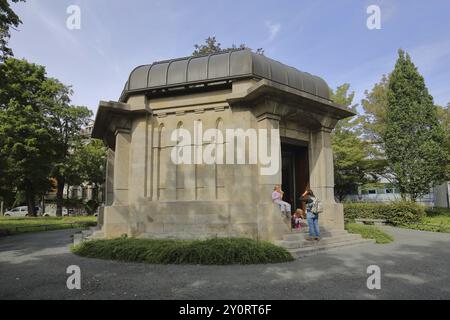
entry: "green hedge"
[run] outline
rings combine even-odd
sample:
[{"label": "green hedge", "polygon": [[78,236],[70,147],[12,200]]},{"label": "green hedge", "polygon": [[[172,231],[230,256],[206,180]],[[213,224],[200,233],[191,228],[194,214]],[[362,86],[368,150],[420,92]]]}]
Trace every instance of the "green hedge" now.
[{"label": "green hedge", "polygon": [[279,247],[267,242],[238,238],[221,238],[206,240],[196,240],[192,241],[178,240],[161,240],[126,238],[108,240],[96,240],[84,242],[76,246],[72,247],[72,252],[84,257],[131,262],[143,262],[155,264],[191,264],[214,265],[241,264],[258,264],[286,262],[294,260],[291,255],[286,249]]},{"label": "green hedge", "polygon": [[450,208],[437,208],[439,207],[432,208],[430,207],[425,209],[426,215],[431,217],[436,216],[450,216]]},{"label": "green hedge", "polygon": [[358,218],[377,219],[383,219],[394,225],[399,225],[417,222],[425,215],[425,207],[416,203],[403,201],[402,201],[385,204],[375,203],[344,203],[344,215],[346,220],[351,221]]}]

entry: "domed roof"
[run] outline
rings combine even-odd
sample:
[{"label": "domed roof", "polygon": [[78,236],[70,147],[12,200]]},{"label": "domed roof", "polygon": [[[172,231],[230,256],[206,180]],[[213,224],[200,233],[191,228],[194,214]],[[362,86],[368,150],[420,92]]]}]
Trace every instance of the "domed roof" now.
[{"label": "domed roof", "polygon": [[326,82],[319,77],[303,72],[262,55],[254,53],[249,49],[226,52],[196,57],[188,57],[158,62],[148,65],[139,66],[132,71],[126,84],[120,100],[124,102],[130,94],[146,91],[214,82],[225,80],[230,80],[248,78],[265,79],[297,89],[325,99],[330,100],[329,88]]}]

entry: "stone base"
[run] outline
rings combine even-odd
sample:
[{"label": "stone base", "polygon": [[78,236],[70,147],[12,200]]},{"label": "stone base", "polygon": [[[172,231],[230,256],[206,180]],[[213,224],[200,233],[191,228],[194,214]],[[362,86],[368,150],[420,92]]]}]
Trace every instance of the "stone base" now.
[{"label": "stone base", "polygon": [[105,238],[115,238],[119,237],[123,235],[129,235],[129,223],[131,222],[129,218],[129,206],[110,206],[104,208],[103,226],[102,230],[104,234]]},{"label": "stone base", "polygon": [[344,230],[344,217],[343,204],[337,203],[324,203],[323,206],[324,211],[320,214],[319,219],[319,225],[323,227],[328,230]]},{"label": "stone base", "polygon": [[[132,237],[189,239],[196,238],[233,237],[243,237],[274,242],[283,238],[286,233],[290,232],[290,219],[283,216],[278,206],[270,202],[253,205],[232,203],[227,201],[150,201],[139,206],[110,206],[104,208],[102,232],[106,238],[114,238],[126,235]],[[320,215],[319,222],[322,227],[328,230],[344,230],[343,205],[334,203],[324,203],[324,212]]]},{"label": "stone base", "polygon": [[282,239],[283,234],[289,231],[289,220],[282,217],[278,207],[272,204],[250,205],[246,203],[238,204],[225,201],[154,201],[138,206],[110,206],[104,208],[102,232],[106,238],[112,238],[119,237],[125,234],[131,237],[139,237],[143,236],[149,238],[153,237],[157,238],[166,237],[184,239],[191,239],[195,234],[198,238],[225,237],[243,237],[270,241]]}]

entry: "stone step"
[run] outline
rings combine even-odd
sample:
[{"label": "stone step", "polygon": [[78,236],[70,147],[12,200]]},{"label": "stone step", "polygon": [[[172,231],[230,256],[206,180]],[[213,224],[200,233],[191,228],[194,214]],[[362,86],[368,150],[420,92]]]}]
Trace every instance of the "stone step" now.
[{"label": "stone step", "polygon": [[77,233],[73,235],[73,245],[77,245],[83,241],[83,237],[82,233]]},{"label": "stone step", "polygon": [[343,242],[362,239],[360,235],[356,234],[346,234],[337,236],[321,238],[321,241],[315,241],[301,240],[287,241],[285,240],[277,241],[274,243],[285,248],[290,249],[305,247],[309,247],[313,246],[333,244],[334,243]]},{"label": "stone step", "polygon": [[100,228],[96,227],[90,227],[89,229],[83,230],[73,235],[73,244],[76,245],[84,241],[88,241],[89,240],[103,238],[103,233]]},{"label": "stone step", "polygon": [[100,231],[101,229],[98,225],[97,226],[89,227],[89,230],[93,232],[91,233],[95,233],[96,231]]},{"label": "stone step", "polygon": [[361,239],[359,240],[353,240],[328,244],[319,244],[315,246],[305,247],[294,249],[288,249],[294,258],[299,258],[314,255],[323,252],[335,249],[349,247],[358,245],[371,244],[375,243],[375,240],[367,239]]},{"label": "stone step", "polygon": [[104,238],[104,232],[100,230],[98,230],[94,232],[93,233],[90,237],[89,235],[89,239],[100,239]]},{"label": "stone step", "polygon": [[89,230],[82,230],[81,232],[84,238],[85,236],[85,238],[91,236],[93,233],[93,231],[88,229]]},{"label": "stone step", "polygon": [[[287,234],[283,235],[283,240],[288,241],[294,241],[303,240],[309,237],[309,236],[308,232],[294,232]],[[320,233],[322,238],[344,235],[348,234],[349,233],[345,230],[335,230],[331,231],[323,231]]]}]

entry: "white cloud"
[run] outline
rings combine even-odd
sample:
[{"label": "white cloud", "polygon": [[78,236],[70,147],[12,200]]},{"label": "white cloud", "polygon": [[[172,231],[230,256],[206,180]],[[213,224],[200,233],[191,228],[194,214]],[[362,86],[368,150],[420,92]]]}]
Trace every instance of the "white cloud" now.
[{"label": "white cloud", "polygon": [[281,29],[281,24],[277,23],[273,23],[269,21],[266,22],[266,27],[268,28],[269,32],[269,41],[273,41],[276,37]]}]

